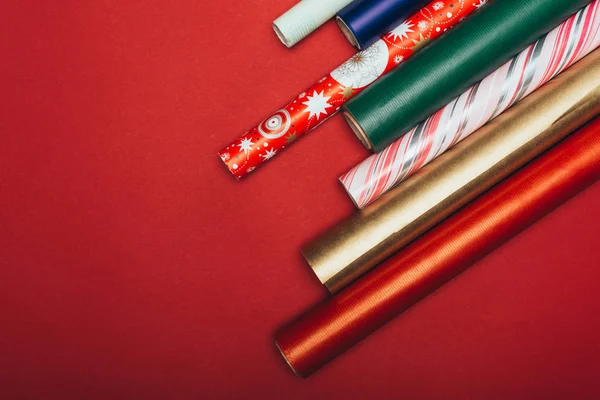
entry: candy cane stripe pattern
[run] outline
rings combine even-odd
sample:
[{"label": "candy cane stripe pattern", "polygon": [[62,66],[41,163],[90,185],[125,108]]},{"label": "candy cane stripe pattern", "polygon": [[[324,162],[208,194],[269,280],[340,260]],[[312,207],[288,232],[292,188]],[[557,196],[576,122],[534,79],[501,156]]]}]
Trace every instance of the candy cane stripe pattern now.
[{"label": "candy cane stripe pattern", "polygon": [[435,0],[415,14],[374,44],[356,55],[288,104],[245,133],[241,137],[219,152],[219,156],[234,176],[240,180],[292,144],[299,138],[315,128],[338,112],[343,104],[401,63],[430,41],[435,39],[474,11],[486,4],[490,0]]},{"label": "candy cane stripe pattern", "polygon": [[400,183],[451,147],[471,134],[576,62],[591,52],[600,45],[600,0],[595,0],[552,31],[540,39],[490,75],[408,132],[381,152],[371,156],[344,175],[340,177],[340,181],[357,207],[363,208]]}]

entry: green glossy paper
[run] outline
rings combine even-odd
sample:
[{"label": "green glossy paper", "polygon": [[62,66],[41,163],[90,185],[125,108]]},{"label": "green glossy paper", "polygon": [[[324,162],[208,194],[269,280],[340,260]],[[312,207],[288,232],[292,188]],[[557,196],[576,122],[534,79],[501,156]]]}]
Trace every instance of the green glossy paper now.
[{"label": "green glossy paper", "polygon": [[380,79],[344,106],[348,119],[354,119],[375,152],[381,151],[388,145],[506,62],[540,37],[554,28],[578,10],[588,4],[591,0],[493,0],[462,23],[412,57],[399,67]]}]

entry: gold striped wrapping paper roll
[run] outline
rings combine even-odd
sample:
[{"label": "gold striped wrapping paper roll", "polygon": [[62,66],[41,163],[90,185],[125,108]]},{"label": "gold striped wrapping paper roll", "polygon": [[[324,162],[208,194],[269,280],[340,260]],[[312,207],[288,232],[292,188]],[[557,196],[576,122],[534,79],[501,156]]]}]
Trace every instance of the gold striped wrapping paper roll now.
[{"label": "gold striped wrapping paper roll", "polygon": [[320,281],[333,293],[338,291],[411,242],[539,154],[600,113],[600,51],[596,50],[582,60],[505,113],[486,125],[449,151],[441,156],[370,206],[356,213],[318,237],[303,249],[303,254]]}]

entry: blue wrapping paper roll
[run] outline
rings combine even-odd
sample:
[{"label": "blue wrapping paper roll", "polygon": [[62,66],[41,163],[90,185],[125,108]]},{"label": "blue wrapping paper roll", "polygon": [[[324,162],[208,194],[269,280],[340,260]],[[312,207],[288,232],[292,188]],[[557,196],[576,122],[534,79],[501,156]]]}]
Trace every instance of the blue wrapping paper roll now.
[{"label": "blue wrapping paper roll", "polygon": [[386,33],[417,12],[431,0],[355,0],[339,12],[336,19],[341,30],[352,44],[359,49],[364,49],[377,41]]}]

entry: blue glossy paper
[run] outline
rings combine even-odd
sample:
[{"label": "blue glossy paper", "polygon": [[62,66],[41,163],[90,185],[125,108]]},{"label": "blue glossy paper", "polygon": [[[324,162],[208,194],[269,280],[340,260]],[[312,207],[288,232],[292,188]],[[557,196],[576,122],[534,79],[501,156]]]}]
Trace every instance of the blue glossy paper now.
[{"label": "blue glossy paper", "polygon": [[386,33],[393,29],[409,17],[415,14],[431,0],[355,0],[338,13],[337,20],[342,30],[352,44],[360,49],[364,49],[378,40]]}]

